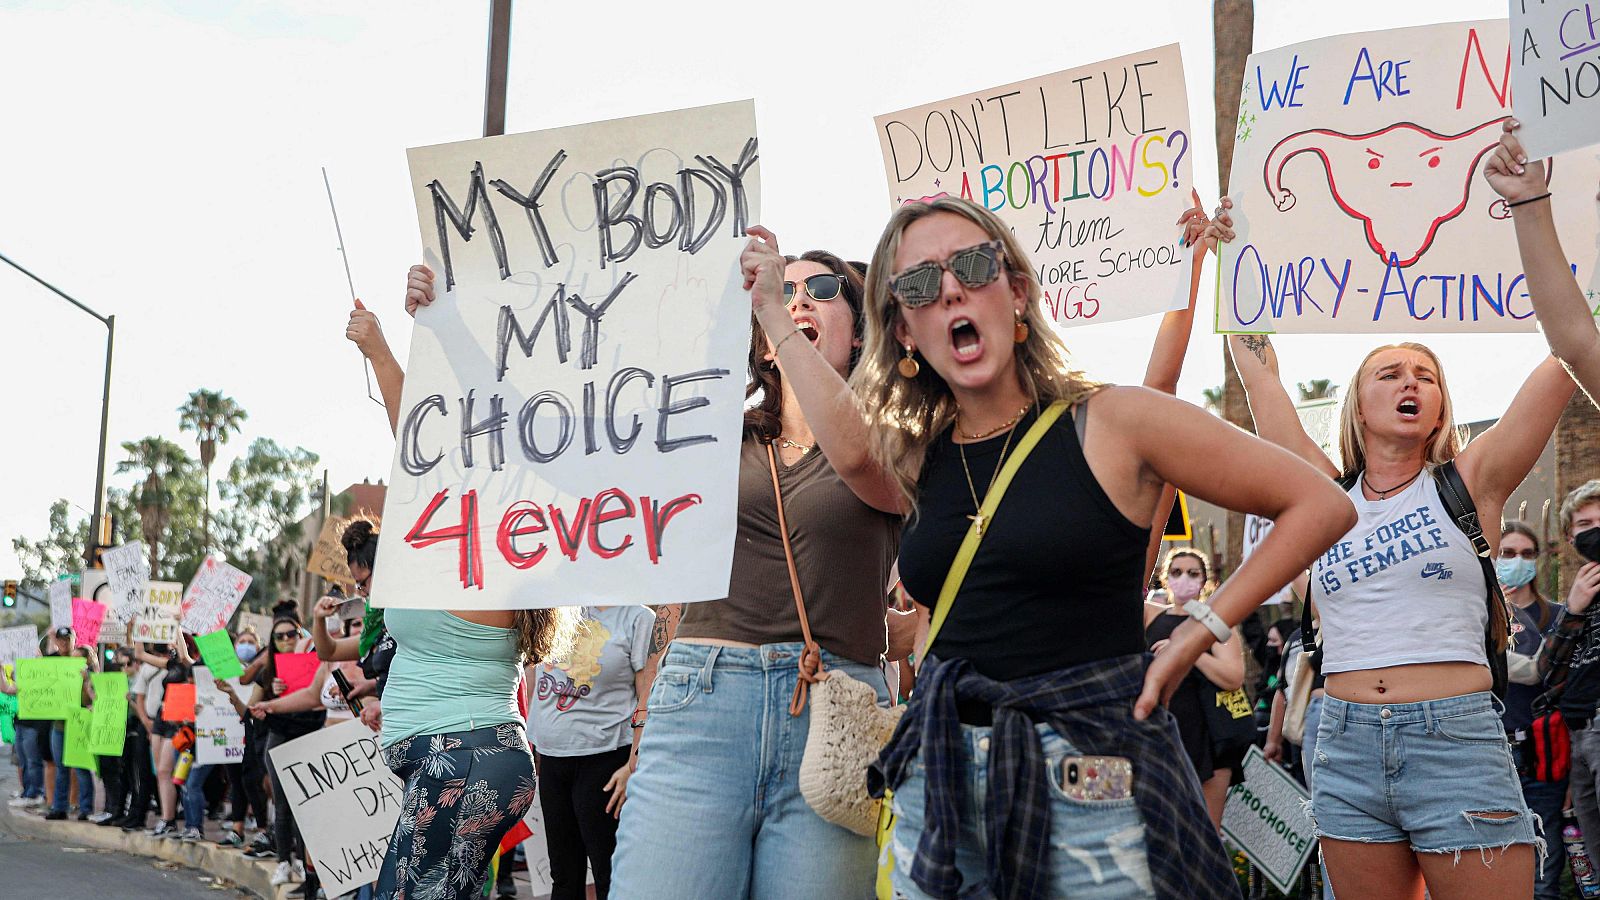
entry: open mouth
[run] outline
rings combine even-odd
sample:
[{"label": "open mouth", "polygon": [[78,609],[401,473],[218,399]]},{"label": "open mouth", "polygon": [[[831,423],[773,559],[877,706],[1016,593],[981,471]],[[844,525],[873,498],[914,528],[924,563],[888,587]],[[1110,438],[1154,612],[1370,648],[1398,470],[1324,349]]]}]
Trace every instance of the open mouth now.
[{"label": "open mouth", "polygon": [[1401,401],[1396,408],[1398,413],[1403,417],[1410,418],[1414,418],[1418,416],[1420,412],[1420,405],[1416,400],[1410,399],[1406,399]]},{"label": "open mouth", "polygon": [[969,362],[981,355],[982,350],[981,337],[972,321],[964,317],[955,320],[950,327],[950,337],[955,359],[959,362]]},{"label": "open mouth", "polygon": [[795,319],[795,324],[805,339],[814,344],[818,342],[820,334],[817,324],[812,320],[804,318]]}]

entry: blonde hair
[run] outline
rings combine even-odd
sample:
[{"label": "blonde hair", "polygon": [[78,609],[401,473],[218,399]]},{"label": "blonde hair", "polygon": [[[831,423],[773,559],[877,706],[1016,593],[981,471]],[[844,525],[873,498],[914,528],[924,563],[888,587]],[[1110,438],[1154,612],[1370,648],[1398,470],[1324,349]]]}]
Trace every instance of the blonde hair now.
[{"label": "blonde hair", "polygon": [[891,293],[890,278],[903,232],[911,223],[938,213],[952,213],[978,225],[990,238],[1003,244],[1005,276],[1022,284],[1025,302],[1022,312],[1030,334],[1025,342],[1014,345],[1020,386],[1041,406],[1061,400],[1076,404],[1102,387],[1071,366],[1069,352],[1042,307],[1040,286],[1023,249],[1005,224],[984,207],[956,197],[944,197],[925,203],[907,203],[895,211],[881,235],[869,266],[866,290],[864,348],[850,382],[871,426],[869,448],[872,459],[895,479],[910,512],[915,512],[917,480],[927,447],[955,418],[955,403],[947,383],[927,364],[914,379],[899,376],[897,366],[904,352],[894,339],[894,327],[901,310]]},{"label": "blonde hair", "polygon": [[1425,345],[1413,342],[1403,342],[1376,347],[1360,363],[1345,394],[1340,417],[1340,445],[1342,474],[1349,477],[1366,469],[1365,445],[1360,424],[1360,397],[1368,364],[1377,354],[1397,348],[1422,353],[1430,359],[1437,375],[1442,401],[1439,426],[1429,437],[1425,462],[1430,467],[1441,465],[1457,456],[1464,445],[1463,434],[1454,423],[1452,402],[1442,365],[1436,354]]},{"label": "blonde hair", "polygon": [[1159,579],[1163,590],[1168,589],[1170,568],[1175,560],[1184,557],[1189,557],[1199,561],[1202,571],[1202,581],[1200,599],[1204,600],[1215,590],[1214,573],[1210,557],[1204,551],[1191,547],[1174,547],[1169,549],[1159,569]]},{"label": "blonde hair", "polygon": [[1560,512],[1562,525],[1560,530],[1565,534],[1570,536],[1573,520],[1580,509],[1592,503],[1600,503],[1600,479],[1592,479],[1570,492],[1561,504]]}]

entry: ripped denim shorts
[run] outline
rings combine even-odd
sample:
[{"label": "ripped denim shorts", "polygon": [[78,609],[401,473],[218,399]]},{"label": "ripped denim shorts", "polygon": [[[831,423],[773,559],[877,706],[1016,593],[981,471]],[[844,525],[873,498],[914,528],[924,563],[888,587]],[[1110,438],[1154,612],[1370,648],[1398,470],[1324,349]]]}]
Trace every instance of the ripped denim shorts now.
[{"label": "ripped denim shorts", "polygon": [[1359,842],[1408,842],[1415,852],[1443,853],[1530,844],[1543,851],[1533,815],[1526,804],[1493,694],[1482,692],[1418,703],[1366,704],[1325,697],[1311,763],[1315,768],[1311,812],[1318,837]]}]

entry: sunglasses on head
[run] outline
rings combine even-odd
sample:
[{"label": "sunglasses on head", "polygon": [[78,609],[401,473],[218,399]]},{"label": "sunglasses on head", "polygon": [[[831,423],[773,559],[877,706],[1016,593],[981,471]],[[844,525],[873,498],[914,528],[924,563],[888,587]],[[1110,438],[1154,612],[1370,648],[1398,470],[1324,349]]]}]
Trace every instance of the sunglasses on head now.
[{"label": "sunglasses on head", "polygon": [[816,301],[831,301],[840,295],[844,281],[843,276],[830,273],[820,273],[805,278],[802,282],[785,281],[783,291],[786,304],[792,302],[797,292],[803,288],[806,294]]},{"label": "sunglasses on head", "polygon": [[934,301],[939,295],[944,271],[950,271],[965,287],[974,288],[986,286],[998,278],[1004,253],[1001,241],[995,240],[959,250],[943,261],[929,261],[915,265],[890,278],[890,290],[903,307],[913,309],[924,306]]}]

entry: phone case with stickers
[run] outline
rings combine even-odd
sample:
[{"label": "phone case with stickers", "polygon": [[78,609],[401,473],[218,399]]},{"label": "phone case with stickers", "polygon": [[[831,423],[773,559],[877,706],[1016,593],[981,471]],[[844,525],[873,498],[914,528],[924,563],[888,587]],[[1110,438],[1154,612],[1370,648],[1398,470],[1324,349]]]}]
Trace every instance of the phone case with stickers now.
[{"label": "phone case with stickers", "polygon": [[1086,802],[1122,800],[1132,797],[1132,766],[1130,760],[1123,757],[1101,756],[1069,756],[1062,759],[1060,765],[1060,786],[1063,793],[1073,800]]}]

